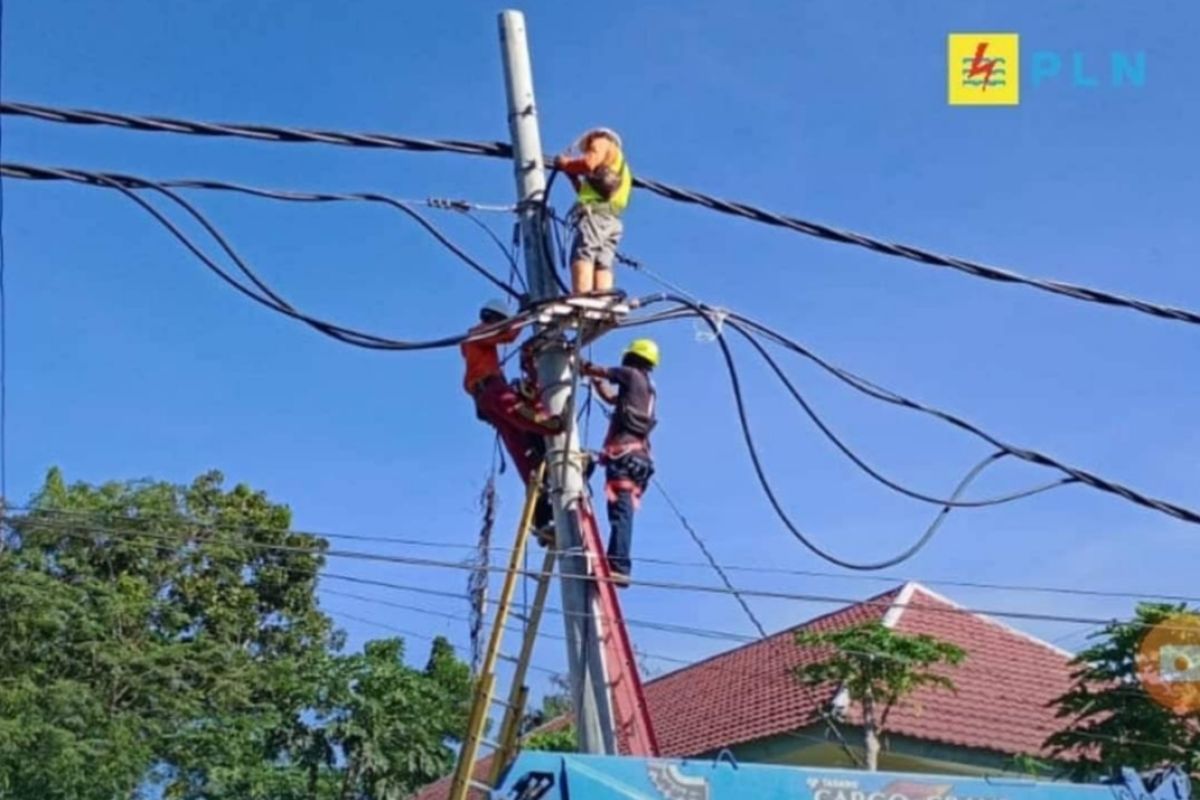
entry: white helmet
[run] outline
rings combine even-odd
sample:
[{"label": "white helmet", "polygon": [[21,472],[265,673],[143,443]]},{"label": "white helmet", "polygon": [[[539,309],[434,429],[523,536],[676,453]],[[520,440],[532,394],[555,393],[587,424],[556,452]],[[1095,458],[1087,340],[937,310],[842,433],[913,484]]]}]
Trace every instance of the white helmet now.
[{"label": "white helmet", "polygon": [[619,149],[623,149],[622,141],[619,135],[615,131],[610,128],[604,127],[596,127],[585,132],[576,143],[576,147],[582,151],[586,142],[593,137],[598,136],[604,136],[614,142]]},{"label": "white helmet", "polygon": [[505,318],[509,316],[507,304],[502,299],[494,298],[487,301],[480,309],[481,316],[487,314],[493,314]]}]

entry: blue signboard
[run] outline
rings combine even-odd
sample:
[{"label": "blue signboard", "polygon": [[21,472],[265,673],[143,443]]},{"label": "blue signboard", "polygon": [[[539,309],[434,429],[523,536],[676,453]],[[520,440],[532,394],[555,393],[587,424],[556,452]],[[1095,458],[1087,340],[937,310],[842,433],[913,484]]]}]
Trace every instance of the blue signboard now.
[{"label": "blue signboard", "polygon": [[1183,773],[1174,769],[1144,780],[1133,771],[1123,771],[1122,780],[1111,784],[1081,784],[1011,779],[842,770],[734,763],[730,760],[702,761],[532,753],[523,753],[512,766],[494,796],[508,800],[808,800],[1190,800],[1190,783]]}]

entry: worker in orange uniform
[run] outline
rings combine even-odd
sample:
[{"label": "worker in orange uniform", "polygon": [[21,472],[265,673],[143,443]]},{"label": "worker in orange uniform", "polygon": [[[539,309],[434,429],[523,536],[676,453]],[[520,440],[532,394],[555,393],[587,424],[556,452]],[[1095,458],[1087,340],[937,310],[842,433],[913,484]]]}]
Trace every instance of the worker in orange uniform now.
[{"label": "worker in orange uniform", "polygon": [[574,232],[571,254],[572,286],[574,295],[611,292],[614,286],[613,269],[619,242],[623,233],[622,214],[628,204],[632,186],[632,173],[623,153],[621,138],[609,128],[596,128],[586,132],[575,144],[582,155],[571,159],[562,154],[555,158],[554,165],[568,176],[577,192],[577,198],[569,216]]},{"label": "worker in orange uniform", "polygon": [[[503,300],[491,300],[479,310],[480,323],[469,331],[472,336],[487,331],[495,331],[488,335],[462,342],[461,350],[465,363],[464,389],[474,398],[477,417],[495,428],[522,479],[526,484],[542,459],[545,449],[542,437],[555,435],[563,431],[562,418],[546,413],[533,391],[528,398],[506,380],[499,361],[498,347],[516,340],[519,328],[496,329],[509,315]],[[543,494],[533,521],[538,530],[549,524],[551,512]],[[525,383],[537,379],[527,372]],[[527,356],[522,364],[532,364]]]},{"label": "worker in orange uniform", "polygon": [[631,548],[634,514],[654,471],[649,436],[656,424],[656,390],[650,374],[659,363],[659,348],[651,339],[637,339],[627,347],[619,367],[606,368],[587,363],[581,364],[581,371],[592,379],[599,397],[614,407],[600,459],[605,468],[607,509],[611,532],[607,552],[613,582],[620,586],[628,586],[631,569]]}]

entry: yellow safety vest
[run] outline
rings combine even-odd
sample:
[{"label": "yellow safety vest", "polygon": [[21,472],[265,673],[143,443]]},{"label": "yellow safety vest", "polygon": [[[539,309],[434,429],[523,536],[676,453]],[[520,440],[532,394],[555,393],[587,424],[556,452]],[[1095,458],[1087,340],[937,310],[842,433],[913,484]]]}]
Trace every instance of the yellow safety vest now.
[{"label": "yellow safety vest", "polygon": [[586,176],[581,181],[576,200],[583,206],[608,204],[615,213],[621,213],[628,204],[632,188],[632,174],[628,164],[622,152],[618,151],[617,159],[613,168],[620,176],[619,188],[606,200],[592,185]]}]

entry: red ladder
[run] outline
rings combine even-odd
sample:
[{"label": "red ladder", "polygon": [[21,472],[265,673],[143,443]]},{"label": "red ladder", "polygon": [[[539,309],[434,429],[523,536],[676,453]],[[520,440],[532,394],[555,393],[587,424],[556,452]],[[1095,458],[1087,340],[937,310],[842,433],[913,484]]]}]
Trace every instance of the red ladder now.
[{"label": "red ladder", "polygon": [[591,594],[592,614],[596,634],[601,645],[619,749],[623,755],[650,757],[659,756],[659,750],[637,666],[636,657],[624,620],[596,521],[590,502],[584,499],[578,504],[581,536],[594,586]]}]

